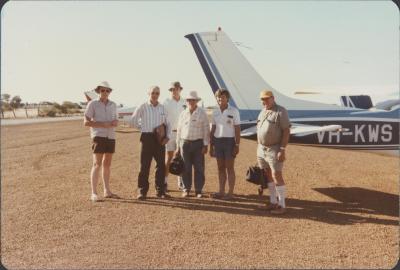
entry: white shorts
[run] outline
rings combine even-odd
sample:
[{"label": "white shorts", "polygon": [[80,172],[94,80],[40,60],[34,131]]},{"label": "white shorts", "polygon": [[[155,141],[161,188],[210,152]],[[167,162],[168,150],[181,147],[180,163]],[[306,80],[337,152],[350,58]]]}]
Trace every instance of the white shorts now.
[{"label": "white shorts", "polygon": [[173,131],[172,133],[171,131],[171,137],[166,145],[166,151],[175,151],[177,149],[176,140],[176,135],[177,133]]}]

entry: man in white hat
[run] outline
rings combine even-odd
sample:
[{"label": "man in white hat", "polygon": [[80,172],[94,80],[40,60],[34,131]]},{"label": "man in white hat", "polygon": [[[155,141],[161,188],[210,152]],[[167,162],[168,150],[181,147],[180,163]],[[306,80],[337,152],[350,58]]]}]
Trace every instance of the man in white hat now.
[{"label": "man in white hat", "polygon": [[[171,94],[171,98],[166,99],[163,104],[167,112],[167,118],[171,125],[172,132],[171,137],[166,146],[165,179],[166,189],[167,191],[168,182],[169,168],[173,155],[177,148],[176,142],[176,138],[177,126],[180,113],[186,108],[186,104],[184,99],[182,98],[180,94],[183,89],[180,82],[176,81],[172,83],[169,90]],[[182,178],[181,176],[178,176],[178,187],[181,191],[183,189]]]},{"label": "man in white hat", "polygon": [[[268,183],[268,187],[270,194],[270,202],[266,209],[271,211],[272,214],[282,214],[286,212],[286,207],[285,202],[286,192],[285,183],[282,175],[283,163],[285,159],[285,150],[289,140],[291,126],[287,110],[283,107],[276,104],[272,91],[264,90],[260,94],[260,98],[264,107],[259,114],[257,122],[257,138],[258,142],[257,153],[257,158],[259,166],[264,169],[269,181]],[[279,201],[277,201],[277,194]]]},{"label": "man in white hat", "polygon": [[112,90],[107,81],[104,81],[95,88],[95,92],[99,95],[99,99],[91,100],[87,105],[84,116],[84,125],[90,127],[92,141],[93,159],[93,165],[91,171],[91,200],[94,202],[100,201],[97,194],[97,185],[100,172],[100,168],[102,168],[102,174],[105,198],[119,198],[117,195],[112,193],[109,186],[110,175],[111,171],[110,169],[112,156],[115,151],[115,128],[118,124],[117,116],[116,105],[113,101],[109,100],[109,96]]},{"label": "man in white hat", "polygon": [[[149,188],[149,181],[148,181],[151,162],[154,157],[156,164],[156,173],[155,177],[156,197],[163,198],[171,197],[165,193],[165,145],[168,141],[171,135],[171,130],[166,111],[164,106],[158,102],[160,94],[160,88],[157,86],[151,86],[148,92],[149,100],[138,107],[133,114],[131,120],[131,124],[135,127],[141,130],[141,134],[140,141],[142,145],[141,149],[140,160],[141,163],[138,178],[138,192],[137,199],[142,200],[146,199]],[[166,128],[166,136],[160,143],[155,132],[156,128],[164,124]]]},{"label": "man in white hat", "polygon": [[197,106],[198,101],[201,100],[198,96],[196,91],[190,91],[186,97],[187,107],[180,115],[178,121],[176,141],[178,148],[175,153],[175,155],[181,154],[184,162],[183,185],[183,190],[182,197],[188,197],[192,186],[192,166],[194,169],[194,184],[196,197],[201,198],[202,196],[202,190],[205,184],[204,163],[204,156],[208,150],[210,131],[209,121],[205,111]]}]

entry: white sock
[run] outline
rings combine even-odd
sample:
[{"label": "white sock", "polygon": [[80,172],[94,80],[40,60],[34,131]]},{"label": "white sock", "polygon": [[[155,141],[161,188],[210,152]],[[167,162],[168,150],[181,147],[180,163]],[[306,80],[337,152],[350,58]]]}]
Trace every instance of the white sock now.
[{"label": "white sock", "polygon": [[276,186],[276,190],[278,194],[279,200],[279,205],[283,208],[287,207],[285,205],[285,194],[286,192],[285,185],[281,185],[283,186]]},{"label": "white sock", "polygon": [[275,204],[277,203],[276,186],[274,182],[268,182],[268,187],[270,195],[270,202],[271,204]]},{"label": "white sock", "polygon": [[167,184],[168,182],[168,177],[165,177],[165,182],[163,183]]}]

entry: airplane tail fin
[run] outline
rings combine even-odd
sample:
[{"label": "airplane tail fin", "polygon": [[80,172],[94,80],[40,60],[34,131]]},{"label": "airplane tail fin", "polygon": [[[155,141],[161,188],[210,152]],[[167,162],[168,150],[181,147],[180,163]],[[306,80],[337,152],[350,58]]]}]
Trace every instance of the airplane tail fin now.
[{"label": "airplane tail fin", "polygon": [[89,90],[91,91],[85,91],[84,93],[88,103],[90,101],[97,98],[97,95],[94,90]]},{"label": "airplane tail fin", "polygon": [[370,96],[366,95],[356,95],[352,96],[341,96],[340,99],[342,106],[347,107],[363,109],[368,109],[372,107],[373,107],[372,101]]},{"label": "airplane tail fin", "polygon": [[[206,32],[189,34],[185,36],[191,43],[213,92],[220,88],[226,89],[231,93],[230,105],[242,110],[246,110],[250,111],[254,110],[258,111],[261,107],[259,96],[260,90],[269,90],[273,92],[278,104],[283,106],[290,110],[342,110],[343,107],[298,99],[286,96],[272,88],[257,72],[242,54],[237,47],[224,32],[219,29],[217,32]],[[248,117],[254,119],[254,115],[249,114]]]}]

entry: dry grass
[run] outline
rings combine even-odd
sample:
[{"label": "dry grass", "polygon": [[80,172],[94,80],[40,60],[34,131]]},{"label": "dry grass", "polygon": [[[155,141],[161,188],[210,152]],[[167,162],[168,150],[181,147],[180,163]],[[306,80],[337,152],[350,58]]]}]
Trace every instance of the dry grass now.
[{"label": "dry grass", "polygon": [[[145,202],[134,200],[137,181],[140,145],[137,132],[122,132],[117,134],[117,147],[112,166],[112,190],[124,198],[120,200],[107,200],[95,204],[90,202],[89,174],[91,163],[89,131],[78,121],[4,127],[1,128],[1,262],[9,269],[50,269],[193,268],[341,268],[391,268],[396,264],[399,254],[399,186],[399,158],[355,152],[292,145],[288,147],[284,174],[287,186],[289,212],[285,216],[275,217],[256,208],[269,198],[256,196],[256,187],[243,180],[247,166],[255,163],[255,142],[243,140],[236,166],[237,177],[236,198],[233,202],[190,197],[184,200],[177,191],[172,191],[173,198],[169,200],[156,199],[153,192]],[[217,183],[216,161],[206,157],[206,194],[216,191]],[[151,177],[151,192],[154,188],[154,173]],[[175,179],[170,179],[170,187],[175,189]]]}]

